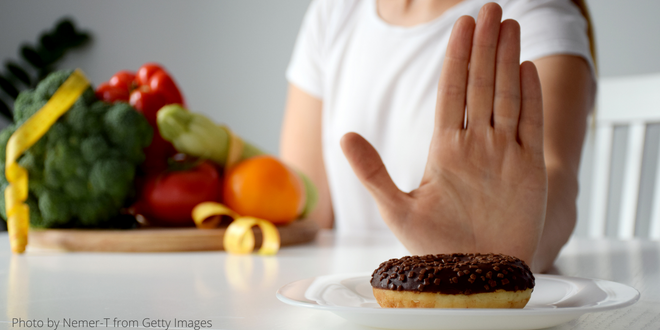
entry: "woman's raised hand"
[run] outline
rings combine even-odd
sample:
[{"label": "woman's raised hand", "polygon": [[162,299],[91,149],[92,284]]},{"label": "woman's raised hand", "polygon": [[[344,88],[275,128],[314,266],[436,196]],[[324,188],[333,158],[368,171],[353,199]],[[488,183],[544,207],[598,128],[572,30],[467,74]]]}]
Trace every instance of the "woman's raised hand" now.
[{"label": "woman's raised hand", "polygon": [[466,252],[502,253],[516,256],[531,264],[541,235],[545,216],[547,188],[546,172],[543,151],[543,123],[541,86],[535,66],[530,62],[520,63],[520,26],[515,20],[501,21],[502,11],[498,4],[490,3],[482,7],[476,23],[472,17],[464,16],[455,23],[448,46],[438,87],[434,131],[426,167],[420,187],[408,193],[401,192],[393,182],[376,150],[359,134],[349,133],[342,138],[341,144],[347,158],[357,176],[374,197],[385,222],[403,244],[414,254]]}]

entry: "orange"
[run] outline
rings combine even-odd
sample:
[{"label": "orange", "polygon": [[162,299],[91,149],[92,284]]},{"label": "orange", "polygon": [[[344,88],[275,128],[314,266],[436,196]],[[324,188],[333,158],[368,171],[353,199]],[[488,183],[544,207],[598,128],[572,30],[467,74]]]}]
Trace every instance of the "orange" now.
[{"label": "orange", "polygon": [[257,156],[245,160],[226,171],[223,190],[224,202],[227,206],[242,216],[251,216],[271,221],[275,224],[286,224],[297,218],[302,212],[305,205],[305,185],[296,172],[274,157],[270,156]]}]

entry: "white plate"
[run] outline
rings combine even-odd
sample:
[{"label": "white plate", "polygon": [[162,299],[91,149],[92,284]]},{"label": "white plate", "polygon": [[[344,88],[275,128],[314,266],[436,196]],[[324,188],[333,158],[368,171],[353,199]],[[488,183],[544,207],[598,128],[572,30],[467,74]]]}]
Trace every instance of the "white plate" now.
[{"label": "white plate", "polygon": [[550,327],[565,323],[586,313],[605,311],[624,307],[634,304],[639,298],[639,292],[630,286],[609,281],[550,275],[535,275],[536,285],[530,300],[524,309],[385,309],[380,307],[374,298],[370,282],[370,274],[340,274],[300,280],[286,285],[277,291],[278,299],[290,305],[330,311],[352,322],[366,326],[393,329],[536,329]]}]

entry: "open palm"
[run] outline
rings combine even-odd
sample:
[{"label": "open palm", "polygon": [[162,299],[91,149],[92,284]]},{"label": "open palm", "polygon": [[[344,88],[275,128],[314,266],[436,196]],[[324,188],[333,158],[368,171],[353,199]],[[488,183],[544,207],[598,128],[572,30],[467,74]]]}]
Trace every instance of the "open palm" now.
[{"label": "open palm", "polygon": [[347,133],[342,139],[342,148],[355,173],[375,199],[385,222],[411,253],[495,252],[513,255],[531,263],[542,232],[545,214],[547,189],[546,169],[543,154],[543,122],[541,88],[535,66],[530,62],[520,63],[520,28],[517,22],[509,19],[501,23],[502,11],[498,4],[490,3],[481,8],[477,22],[469,16],[461,17],[454,26],[448,46],[438,87],[435,124],[428,160],[420,187],[408,193],[401,192],[392,181],[376,150],[362,137],[354,133]]}]

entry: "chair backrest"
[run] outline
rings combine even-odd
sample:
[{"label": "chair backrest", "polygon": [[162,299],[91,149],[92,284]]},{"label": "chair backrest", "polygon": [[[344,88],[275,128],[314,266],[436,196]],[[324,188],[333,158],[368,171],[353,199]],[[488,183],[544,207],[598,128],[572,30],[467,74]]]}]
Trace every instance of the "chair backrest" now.
[{"label": "chair backrest", "polygon": [[[595,118],[586,138],[581,177],[581,188],[581,193],[587,190],[588,202],[582,202],[581,206],[588,208],[588,212],[581,212],[585,219],[578,219],[587,222],[586,235],[592,237],[615,236],[622,239],[641,237],[660,239],[660,166],[658,142],[650,139],[651,131],[658,132],[660,121],[660,74],[611,78],[600,79]],[[625,151],[615,154],[617,139],[622,140]],[[640,188],[644,188],[642,196],[647,205],[640,205]],[[627,131],[627,135],[618,134]],[[648,212],[639,212],[645,208]],[[648,196],[650,189],[652,198]]]}]

